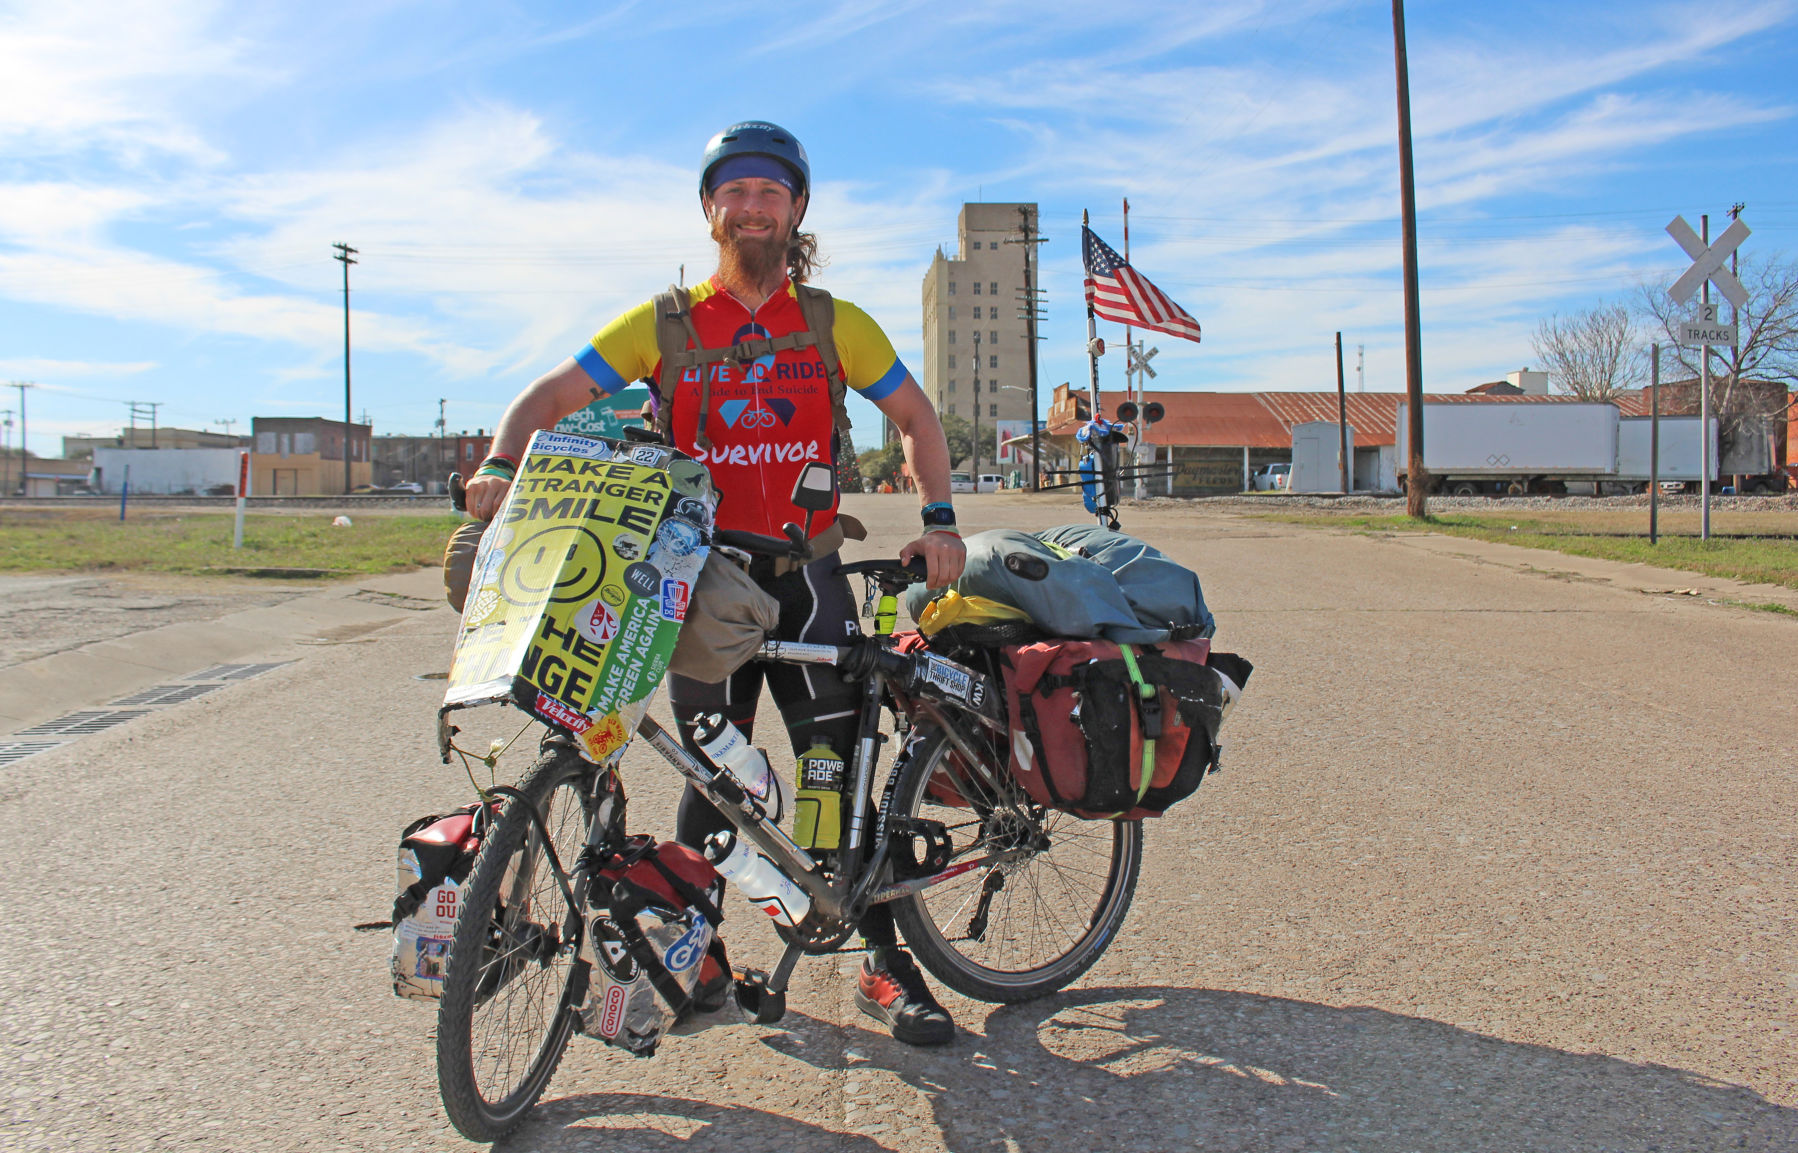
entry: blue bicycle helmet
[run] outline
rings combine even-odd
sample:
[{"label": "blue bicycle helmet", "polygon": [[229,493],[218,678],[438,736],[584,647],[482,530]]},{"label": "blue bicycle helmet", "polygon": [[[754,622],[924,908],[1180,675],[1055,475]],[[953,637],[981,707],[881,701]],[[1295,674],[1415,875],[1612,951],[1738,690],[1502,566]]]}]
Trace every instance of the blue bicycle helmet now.
[{"label": "blue bicycle helmet", "polygon": [[707,194],[711,173],[722,162],[734,156],[763,156],[779,162],[797,177],[795,200],[809,193],[810,169],[804,148],[790,132],[769,122],[748,121],[735,124],[711,138],[704,153],[699,183],[699,192],[702,199]]}]

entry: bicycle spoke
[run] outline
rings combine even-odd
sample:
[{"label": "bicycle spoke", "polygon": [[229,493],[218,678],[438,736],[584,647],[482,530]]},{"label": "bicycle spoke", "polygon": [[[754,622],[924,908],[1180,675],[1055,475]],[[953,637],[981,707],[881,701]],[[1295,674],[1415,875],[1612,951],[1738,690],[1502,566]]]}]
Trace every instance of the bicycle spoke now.
[{"label": "bicycle spoke", "polygon": [[[1023,793],[995,752],[999,773],[990,765],[971,775],[1001,782],[1002,804],[972,809],[942,805],[925,788],[948,759],[960,760],[939,735],[919,746],[918,759],[909,767],[904,802],[910,814],[942,822],[956,847],[952,863],[993,854],[994,863],[895,901],[895,916],[934,974],[962,992],[992,1000],[1019,1000],[1060,988],[1098,958],[1127,911],[1140,861],[1140,825],[1082,820],[1057,811],[1038,809]],[[1002,878],[1003,884],[989,889],[988,877]]]},{"label": "bicycle spoke", "polygon": [[[550,861],[574,861],[585,840],[586,806],[591,777],[570,755],[549,748],[492,822],[483,851],[464,889],[463,916],[450,957],[439,1029],[439,1080],[452,1121],[470,1139],[491,1140],[508,1130],[543,1090],[566,1044],[572,1022],[563,1009],[574,977],[579,931],[578,913]],[[536,804],[543,822],[533,820],[528,804]]]}]

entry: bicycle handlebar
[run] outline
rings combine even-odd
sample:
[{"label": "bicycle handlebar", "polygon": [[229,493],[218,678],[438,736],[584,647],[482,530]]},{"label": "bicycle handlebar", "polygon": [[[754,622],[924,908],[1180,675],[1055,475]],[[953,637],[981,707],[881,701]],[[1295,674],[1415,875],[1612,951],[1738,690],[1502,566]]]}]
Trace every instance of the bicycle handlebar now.
[{"label": "bicycle handlebar", "polygon": [[904,576],[910,578],[907,583],[912,583],[927,576],[927,565],[923,557],[916,557],[902,563],[892,560],[876,559],[853,562],[839,566],[834,571],[834,575],[846,576],[861,575],[871,575],[877,578]]}]

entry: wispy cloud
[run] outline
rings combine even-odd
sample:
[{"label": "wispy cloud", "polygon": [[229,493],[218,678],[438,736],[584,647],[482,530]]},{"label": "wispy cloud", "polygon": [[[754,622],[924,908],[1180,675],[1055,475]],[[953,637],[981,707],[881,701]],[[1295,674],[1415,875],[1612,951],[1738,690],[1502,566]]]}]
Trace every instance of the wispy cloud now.
[{"label": "wispy cloud", "polygon": [[24,357],[20,358],[0,359],[0,377],[32,380],[38,382],[82,378],[111,378],[129,376],[149,371],[157,367],[154,361],[125,362],[64,360],[49,358]]},{"label": "wispy cloud", "polygon": [[68,155],[96,148],[131,163],[156,155],[171,155],[190,162],[215,163],[223,154],[200,135],[179,111],[183,96],[221,78],[248,86],[266,82],[267,74],[247,66],[240,41],[216,35],[213,26],[222,6],[209,0],[161,0],[148,6],[123,0],[86,0],[78,5],[49,0],[13,0],[0,27],[0,143],[9,153]]}]

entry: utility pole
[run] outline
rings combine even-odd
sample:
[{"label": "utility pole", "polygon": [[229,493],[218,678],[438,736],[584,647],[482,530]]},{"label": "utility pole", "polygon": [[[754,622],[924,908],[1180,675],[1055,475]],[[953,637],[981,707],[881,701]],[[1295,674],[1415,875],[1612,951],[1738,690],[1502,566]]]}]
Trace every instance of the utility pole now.
[{"label": "utility pole", "polygon": [[165,402],[127,402],[130,424],[129,447],[134,449],[138,447],[135,434],[140,419],[148,421],[152,437],[151,449],[157,448],[157,416],[156,411]]},{"label": "utility pole", "polygon": [[226,436],[232,436],[232,426],[239,421],[235,418],[215,419],[213,423],[224,427]]},{"label": "utility pole", "polygon": [[1424,432],[1415,190],[1406,41],[1403,0],[1392,0],[1400,167],[1401,216],[1406,342],[1407,414],[1408,461],[1407,466],[1407,515],[1420,519],[1426,516],[1428,479],[1424,471]]},{"label": "utility pole", "polygon": [[28,496],[28,480],[27,476],[29,452],[28,445],[28,427],[26,403],[26,389],[37,387],[34,382],[14,381],[9,383],[19,391],[20,449],[19,453],[20,469],[18,492],[20,496]]},{"label": "utility pole", "polygon": [[440,397],[439,404],[439,416],[436,422],[438,441],[434,472],[442,471],[447,482],[448,467],[443,458],[446,432],[445,410],[446,400]]},{"label": "utility pole", "polygon": [[1345,380],[1341,331],[1335,334],[1335,354],[1338,383],[1339,435],[1339,459],[1341,492],[1346,496],[1350,491],[1350,451],[1348,445],[1348,427],[1346,417]]},{"label": "utility pole", "polygon": [[1357,393],[1365,393],[1365,377],[1364,373],[1365,359],[1365,345],[1357,345]]},{"label": "utility pole", "polygon": [[344,338],[345,424],[343,447],[344,465],[344,494],[349,494],[352,489],[351,459],[352,421],[351,390],[349,266],[359,262],[352,258],[359,251],[339,241],[332,246],[336,251],[334,258],[343,264]]},{"label": "utility pole", "polygon": [[974,395],[972,437],[972,472],[975,478],[975,492],[978,492],[980,440],[978,428],[981,402],[980,395],[981,339],[979,330],[975,330],[973,334],[974,354],[974,372],[972,386]]},{"label": "utility pole", "polygon": [[1041,307],[1042,294],[1035,286],[1036,246],[1048,240],[1036,231],[1036,219],[1027,205],[1019,205],[1021,237],[1006,239],[1005,243],[1018,243],[1024,246],[1024,272],[1023,315],[1026,325],[1027,357],[1031,427],[1031,490],[1040,490],[1040,424],[1038,402],[1038,373],[1037,348],[1039,339],[1037,325],[1045,317]]},{"label": "utility pole", "polygon": [[11,494],[10,480],[11,438],[14,410],[2,410],[4,417],[4,455],[0,457],[0,484],[0,494]]},{"label": "utility pole", "polygon": [[[1732,300],[1731,307],[1732,327],[1737,335],[1731,347],[1729,386],[1725,393],[1726,398],[1733,399],[1734,389],[1740,385],[1740,311]],[[1739,246],[1731,252],[1731,275],[1739,278]],[[1738,220],[1746,204],[1738,201],[1733,204],[1729,210],[1732,223]],[[1737,492],[1741,492],[1741,477],[1737,475],[1731,480]],[[1720,421],[1727,415],[1720,412],[1719,417]]]}]

